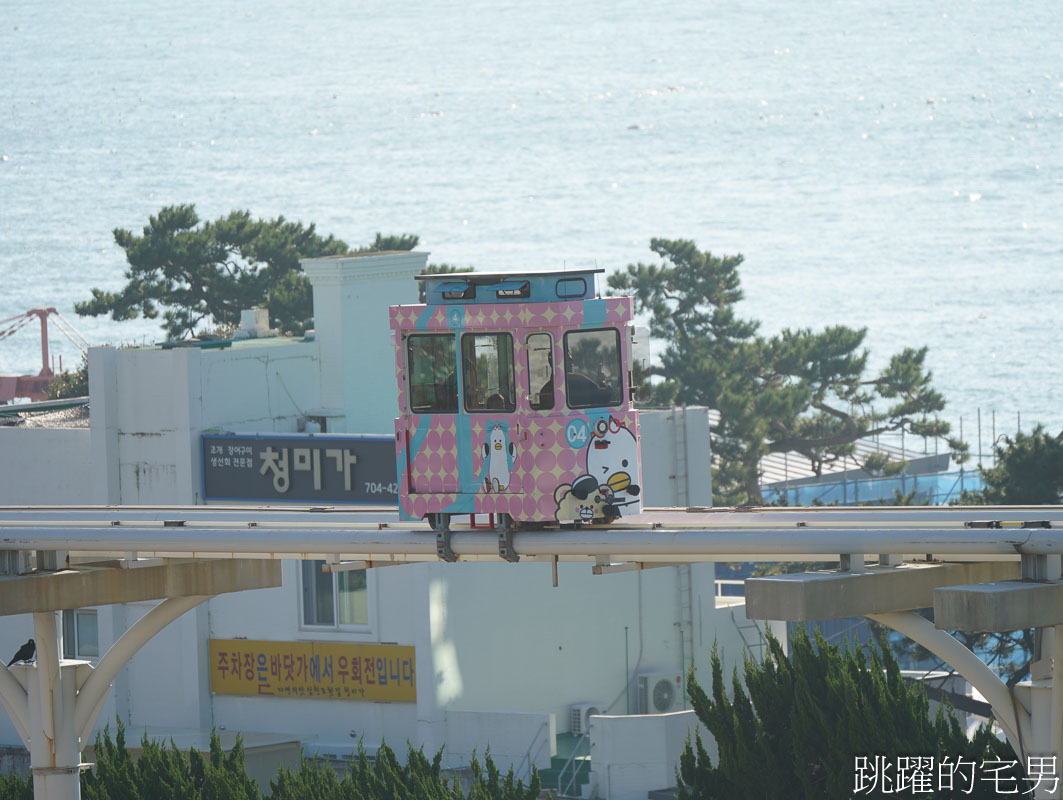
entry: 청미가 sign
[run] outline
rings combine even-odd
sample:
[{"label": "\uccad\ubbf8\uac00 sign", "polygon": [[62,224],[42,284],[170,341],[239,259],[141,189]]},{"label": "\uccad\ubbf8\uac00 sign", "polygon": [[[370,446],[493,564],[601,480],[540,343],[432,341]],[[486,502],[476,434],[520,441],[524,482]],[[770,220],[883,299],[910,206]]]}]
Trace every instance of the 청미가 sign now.
[{"label": "\uccad\ubbf8\uac00 sign", "polygon": [[413,646],[307,642],[288,642],[210,639],[210,690],[216,694],[404,702],[416,702],[415,650]]},{"label": "\uccad\ubbf8\uac00 sign", "polygon": [[288,435],[202,434],[203,497],[207,500],[244,500],[299,503],[340,503],[391,504],[397,502],[396,464],[394,444],[390,436],[356,435]]}]

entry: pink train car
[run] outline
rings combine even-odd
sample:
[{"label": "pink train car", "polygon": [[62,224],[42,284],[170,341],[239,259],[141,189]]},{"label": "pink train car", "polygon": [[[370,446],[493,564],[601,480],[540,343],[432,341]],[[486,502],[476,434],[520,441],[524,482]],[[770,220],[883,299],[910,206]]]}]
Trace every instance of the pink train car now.
[{"label": "pink train car", "polygon": [[[427,303],[390,307],[390,322],[395,338],[399,415],[395,423],[400,512],[404,519],[427,519],[438,533],[448,532],[453,515],[492,514],[500,534],[500,549],[519,524],[604,523],[642,512],[638,416],[632,405],[630,365],[633,308],[631,297],[598,298],[594,278],[602,269],[559,272],[507,273],[467,273],[421,276]],[[449,535],[439,538],[440,556],[449,557]]]}]

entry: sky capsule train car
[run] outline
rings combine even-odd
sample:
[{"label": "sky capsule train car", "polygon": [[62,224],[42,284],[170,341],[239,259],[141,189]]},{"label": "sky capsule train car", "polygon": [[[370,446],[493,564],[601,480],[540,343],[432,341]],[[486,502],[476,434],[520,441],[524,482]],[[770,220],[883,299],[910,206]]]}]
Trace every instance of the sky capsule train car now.
[{"label": "sky capsule train car", "polygon": [[395,419],[400,511],[405,519],[426,519],[438,530],[448,529],[452,515],[493,514],[500,529],[523,523],[606,522],[642,512],[638,416],[631,403],[630,368],[633,307],[631,297],[598,298],[594,278],[602,269],[558,272],[421,275],[427,304],[390,307],[390,323],[395,335],[399,417]]}]

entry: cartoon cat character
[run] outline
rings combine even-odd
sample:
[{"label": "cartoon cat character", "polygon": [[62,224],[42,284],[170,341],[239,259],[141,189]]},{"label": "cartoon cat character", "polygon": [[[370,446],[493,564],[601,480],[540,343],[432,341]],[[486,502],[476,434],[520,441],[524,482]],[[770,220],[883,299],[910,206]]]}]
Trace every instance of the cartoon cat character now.
[{"label": "cartoon cat character", "polygon": [[573,493],[571,484],[561,484],[555,489],[554,496],[557,507],[554,518],[561,523],[573,521],[587,523],[602,519],[606,516],[606,501],[597,491],[585,498],[579,498]]},{"label": "cartoon cat character", "polygon": [[496,424],[491,427],[487,440],[482,448],[483,456],[487,466],[487,471],[484,479],[485,487],[485,492],[502,492],[509,486],[511,478],[511,470],[510,459],[515,457],[516,449],[514,444],[508,442],[506,433],[501,424]]},{"label": "cartoon cat character", "polygon": [[587,499],[593,492],[602,495],[607,504],[606,512],[610,516],[623,516],[641,513],[641,488],[639,484],[639,456],[637,439],[624,423],[611,417],[598,419],[594,426],[586,452],[587,474],[576,481],[571,490],[578,498]]}]

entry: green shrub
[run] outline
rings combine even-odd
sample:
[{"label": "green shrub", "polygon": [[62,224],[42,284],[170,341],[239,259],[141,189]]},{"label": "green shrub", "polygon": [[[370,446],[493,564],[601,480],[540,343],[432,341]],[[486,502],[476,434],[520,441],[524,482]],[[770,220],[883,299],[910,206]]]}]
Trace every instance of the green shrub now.
[{"label": "green shrub", "polygon": [[[787,659],[779,642],[769,634],[769,654],[761,664],[746,659],[743,684],[735,670],[730,699],[726,694],[721,662],[714,649],[712,660],[712,696],[707,695],[690,672],[687,688],[695,714],[716,740],[719,756],[714,764],[698,735],[687,745],[678,766],[679,796],[685,800],[787,798],[837,798],[853,796],[856,757],[883,758],[887,764],[897,764],[899,758],[925,757],[940,765],[945,758],[975,763],[1017,760],[1012,748],[984,727],[969,740],[953,717],[940,709],[932,720],[923,686],[905,682],[885,639],[868,653],[827,644],[817,629],[815,643],[801,626],[791,641],[792,656]],[[992,783],[974,779],[972,787],[957,782],[954,792],[919,793],[918,797],[995,797]],[[860,795],[879,797],[879,792]]]},{"label": "green shrub", "polygon": [[[512,768],[502,777],[487,750],[482,768],[474,755],[471,766],[471,787],[465,796],[457,780],[446,781],[441,770],[442,750],[430,761],[421,750],[409,746],[406,763],[401,765],[390,747],[384,742],[372,759],[360,744],[350,770],[341,777],[327,763],[304,759],[297,771],[281,767],[270,783],[270,793],[262,800],[535,800],[540,795],[540,781],[534,767],[528,788],[515,778]],[[219,737],[212,730],[209,755],[190,749],[186,757],[171,740],[169,747],[150,741],[145,734],[142,740],[142,755],[135,765],[126,747],[124,726],[119,718],[114,741],[108,726],[96,740],[96,767],[82,776],[82,795],[85,800],[259,800],[262,796],[245,769],[243,744],[239,736],[228,756],[223,752]],[[0,800],[32,800],[32,783],[26,783],[25,794],[19,794],[18,778],[12,777],[14,789],[5,794],[6,780],[0,775]]]},{"label": "green shrub", "polygon": [[13,772],[6,777],[0,772],[0,800],[33,800],[33,785],[32,778],[28,775],[22,776]]}]

